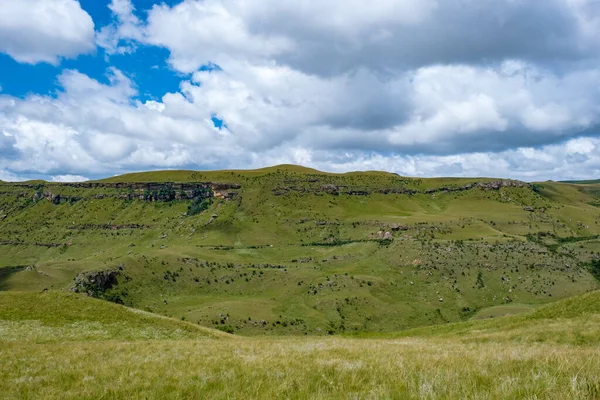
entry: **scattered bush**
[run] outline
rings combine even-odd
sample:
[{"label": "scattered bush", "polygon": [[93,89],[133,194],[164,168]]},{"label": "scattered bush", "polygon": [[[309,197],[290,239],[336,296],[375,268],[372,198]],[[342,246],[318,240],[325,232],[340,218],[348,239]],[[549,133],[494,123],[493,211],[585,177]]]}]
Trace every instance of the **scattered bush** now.
[{"label": "scattered bush", "polygon": [[217,326],[216,329],[230,334],[234,334],[235,333],[235,329],[230,325],[219,325],[221,326]]}]

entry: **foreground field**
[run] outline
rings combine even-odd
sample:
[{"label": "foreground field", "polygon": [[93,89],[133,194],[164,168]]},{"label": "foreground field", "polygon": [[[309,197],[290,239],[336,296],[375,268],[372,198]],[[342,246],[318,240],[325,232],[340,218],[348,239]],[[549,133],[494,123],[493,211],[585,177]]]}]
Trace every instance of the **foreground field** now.
[{"label": "foreground field", "polygon": [[[230,399],[266,398],[319,399],[344,398],[447,399],[466,398],[489,399],[597,399],[600,392],[600,291],[581,296],[541,307],[530,313],[484,321],[478,320],[369,338],[329,337],[243,338],[195,327],[184,322],[139,313],[123,307],[71,294],[38,294],[0,293],[0,398],[93,399],[225,398]],[[79,336],[60,337],[56,332],[67,331],[78,326]],[[43,312],[34,311],[35,307],[21,308],[27,301],[43,305]],[[93,333],[110,331],[107,340]],[[155,332],[150,339],[144,338],[143,332]],[[114,330],[115,318],[121,322],[120,329]],[[116,317],[106,317],[107,306]]]},{"label": "foreground field", "polygon": [[491,398],[495,399],[522,398],[536,399],[597,398],[600,394],[600,350],[596,347],[542,344],[466,343],[448,340],[405,339],[401,340],[319,338],[255,339],[232,341],[164,341],[120,343],[116,342],[51,345],[17,344],[3,345],[0,351],[0,392],[4,398],[91,399],[227,398],[232,399],[265,398],[394,398],[398,399],[419,398]]}]

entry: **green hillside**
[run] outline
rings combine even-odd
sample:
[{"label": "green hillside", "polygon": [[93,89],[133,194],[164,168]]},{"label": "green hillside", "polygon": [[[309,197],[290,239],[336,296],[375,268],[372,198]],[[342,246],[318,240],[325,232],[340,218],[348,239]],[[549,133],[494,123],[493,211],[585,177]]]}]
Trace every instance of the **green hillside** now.
[{"label": "green hillside", "polygon": [[597,180],[581,180],[567,181],[563,181],[561,182],[572,184],[600,184],[600,180],[596,179]]},{"label": "green hillside", "polygon": [[600,345],[600,290],[541,306],[534,310],[517,315],[498,318],[478,319],[463,322],[409,330],[386,336],[401,337],[412,337],[445,338],[457,340],[467,343],[480,342],[543,343],[589,345]]},{"label": "green hillside", "polygon": [[415,179],[382,172],[325,173],[297,166],[284,165],[252,171],[160,171],[132,174],[92,182],[65,184],[42,182],[0,183],[0,291],[78,292],[191,323],[245,335],[317,335],[369,332],[394,332],[403,329],[525,312],[543,304],[598,289],[596,263],[600,246],[600,186],[548,182],[535,184],[491,178],[453,178]]},{"label": "green hillside", "polygon": [[152,314],[142,311],[72,293],[50,293],[0,292],[0,341],[9,342],[23,342],[46,343],[117,340],[121,341],[150,340],[222,338],[231,336],[221,332],[205,328],[192,324]]}]

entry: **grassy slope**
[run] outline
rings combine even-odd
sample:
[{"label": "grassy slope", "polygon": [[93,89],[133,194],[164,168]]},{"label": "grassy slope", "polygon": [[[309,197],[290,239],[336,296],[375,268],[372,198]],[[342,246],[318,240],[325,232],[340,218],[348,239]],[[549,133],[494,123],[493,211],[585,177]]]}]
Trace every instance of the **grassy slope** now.
[{"label": "grassy slope", "polygon": [[[594,399],[600,395],[600,356],[598,320],[600,293],[594,292],[539,308],[527,315],[450,325],[438,329],[414,330],[396,337],[364,338],[240,338],[236,340],[132,340],[126,335],[115,335],[108,341],[97,341],[94,335],[96,328],[87,323],[81,325],[81,335],[74,341],[30,340],[29,326],[19,327],[24,339],[17,342],[0,333],[0,398],[92,399],[101,398],[154,399],[165,398],[263,398],[319,399],[344,398],[438,399],[471,398],[503,399],[507,398]],[[100,318],[99,314],[78,311],[82,302],[97,311],[100,303],[89,299],[52,295],[45,298],[44,314],[26,307],[27,303],[40,300],[40,295],[18,293],[2,298],[24,308],[0,309],[13,320],[36,319],[70,324]],[[561,339],[549,338],[542,340],[531,331],[550,332]],[[123,314],[116,317],[130,320],[138,315],[114,305]],[[588,340],[580,341],[580,333],[593,332],[584,336]],[[167,320],[179,329],[180,321]],[[583,325],[588,320],[597,323]]]},{"label": "grassy slope", "polygon": [[200,339],[230,337],[224,333],[176,320],[160,316],[72,293],[42,293],[0,292],[0,342],[32,342],[36,343],[59,342],[104,341],[108,340],[129,341],[135,340]]},{"label": "grassy slope", "polygon": [[386,336],[389,337],[403,337],[438,338],[458,340],[464,342],[483,341],[522,343],[542,343],[592,345],[600,345],[600,290],[555,302],[521,314],[499,318],[475,319],[465,322],[413,329]]},{"label": "grassy slope", "polygon": [[[46,182],[41,190],[84,198],[78,202],[55,205],[48,201],[31,202],[35,189],[12,184],[0,183],[0,216],[0,239],[17,241],[0,247],[0,290],[68,290],[74,277],[80,272],[124,265],[124,273],[114,293],[132,306],[207,326],[230,325],[240,334],[324,334],[328,332],[394,331],[411,327],[464,320],[477,313],[499,312],[498,307],[535,306],[595,289],[599,285],[582,264],[599,251],[600,210],[593,205],[598,195],[586,186],[551,183],[540,183],[538,193],[529,187],[428,194],[422,192],[433,188],[462,186],[472,182],[488,182],[493,179],[409,179],[386,173],[327,174],[295,166],[280,166],[254,171],[164,171],[126,175],[105,180],[112,182],[188,181],[241,183],[238,197],[232,201],[217,200],[205,213],[190,217],[184,215],[190,202],[154,203],[120,200],[121,190],[101,188],[84,190]],[[354,189],[368,189],[368,196],[332,195],[314,190],[326,184],[344,185]],[[395,223],[408,229],[393,233],[394,241],[384,245],[370,239],[380,230],[387,231]],[[549,231],[562,238],[575,238],[579,241],[559,243],[551,237],[529,242],[525,235]],[[376,193],[379,188],[404,188],[421,192],[413,195]],[[102,225],[140,224],[144,229],[104,229]],[[296,189],[277,196],[273,192],[292,186]],[[61,246],[46,248],[38,243],[55,243]],[[535,207],[535,212],[524,211],[525,206]],[[96,228],[86,228],[85,224],[97,224]]]},{"label": "grassy slope", "polygon": [[582,180],[576,181],[578,180],[572,181],[562,181],[563,183],[576,184],[600,184],[600,180],[596,179],[597,180]]}]

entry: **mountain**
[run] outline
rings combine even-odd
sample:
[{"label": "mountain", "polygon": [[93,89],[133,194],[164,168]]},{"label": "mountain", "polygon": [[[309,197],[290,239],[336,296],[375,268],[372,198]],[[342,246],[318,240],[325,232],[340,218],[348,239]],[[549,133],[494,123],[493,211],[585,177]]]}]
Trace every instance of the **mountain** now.
[{"label": "mountain", "polygon": [[325,173],[298,166],[285,165],[249,171],[159,171],[131,174],[83,183],[52,183],[46,182],[0,183],[0,291],[61,292],[74,291],[199,325],[245,335],[322,334],[386,332],[478,318],[523,313],[541,305],[598,289],[596,256],[600,250],[600,184],[534,183],[492,178],[410,178],[384,172]]}]

